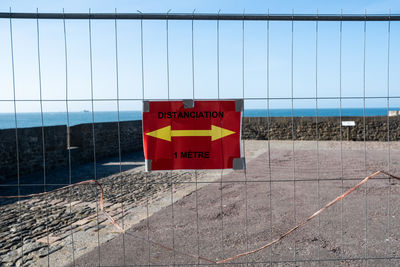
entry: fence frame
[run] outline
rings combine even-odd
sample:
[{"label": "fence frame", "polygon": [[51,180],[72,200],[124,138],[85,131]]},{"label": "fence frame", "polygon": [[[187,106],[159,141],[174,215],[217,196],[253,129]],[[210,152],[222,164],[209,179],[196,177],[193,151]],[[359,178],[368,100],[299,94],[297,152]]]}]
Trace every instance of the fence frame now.
[{"label": "fence frame", "polygon": [[[192,21],[192,52],[193,54],[193,21],[215,21],[219,24],[219,21],[243,21],[243,39],[244,41],[244,21],[292,21],[292,77],[292,95],[293,93],[293,21],[308,21],[312,22],[325,21],[336,21],[340,22],[347,21],[357,21],[364,22],[364,77],[363,79],[364,97],[354,97],[355,98],[364,100],[364,113],[365,111],[365,100],[369,98],[381,98],[389,100],[396,98],[400,98],[400,96],[389,96],[373,97],[365,96],[365,43],[366,21],[384,21],[389,22],[389,39],[388,44],[390,44],[390,21],[400,21],[400,15],[382,14],[339,14],[268,14],[242,14],[220,14],[220,12],[216,13],[168,13],[143,13],[139,11],[136,13],[90,13],[90,11],[87,13],[33,13],[13,12],[0,12],[0,19],[9,19],[10,21],[15,19],[37,20],[39,71],[39,76],[41,72],[40,70],[39,31],[39,20],[63,20],[64,24],[64,36],[65,34],[65,20],[88,20],[90,25],[90,20],[111,20],[115,21],[115,38],[117,41],[117,20],[137,20],[141,22],[141,34],[142,76],[142,82],[144,81],[143,76],[143,20],[159,20],[166,21],[167,25],[167,35],[168,33],[168,21],[173,20],[181,20]],[[386,260],[399,259],[398,257],[372,257],[368,255],[367,246],[365,252],[365,257],[356,259],[352,258],[332,259],[321,259],[318,252],[318,258],[314,258],[309,260],[296,259],[296,245],[294,251],[294,261],[273,261],[272,256],[269,263],[300,262],[315,262],[338,261],[365,260],[366,262],[370,259],[382,259]],[[319,99],[331,99],[330,97],[321,97],[317,95],[314,97],[308,97],[304,98],[300,97],[294,97],[293,96],[286,99],[292,100],[292,113],[293,111],[293,99],[311,99],[316,101],[317,104]],[[244,182],[246,183],[246,239],[247,239],[247,178],[245,172]],[[122,172],[121,165],[121,157],[120,136],[118,136],[119,152],[119,171]],[[92,117],[94,113],[93,101],[102,101],[99,99],[93,100],[93,81],[91,81],[92,96],[90,100],[92,101]],[[296,174],[293,172],[293,180],[288,179],[280,182],[294,182],[294,190],[296,181],[301,181],[295,178]],[[96,152],[94,146],[94,178],[96,181]],[[244,96],[244,63],[243,64],[243,100],[250,100],[252,99]],[[44,133],[42,133],[43,151],[44,156],[45,151],[45,138]],[[146,202],[147,208],[147,228],[149,228],[148,203],[148,196]],[[275,98],[268,97],[256,98],[254,99],[268,101]],[[347,97],[342,96],[338,97],[332,97],[332,99],[352,99],[353,97]],[[197,203],[197,172],[196,175],[196,210],[198,213]],[[173,209],[173,198],[172,189],[174,185],[172,181],[171,192],[171,204]],[[143,99],[135,99],[138,100],[145,100],[144,95],[145,87],[142,83]],[[119,106],[118,109],[118,134],[120,133],[119,118]],[[118,68],[118,53],[116,50],[116,67]],[[365,194],[366,202],[366,212],[368,211],[367,200],[367,190]],[[150,245],[148,249],[149,263],[150,266]],[[42,119],[42,129],[43,127],[43,110],[41,111]],[[243,41],[243,62],[244,62],[244,43]],[[222,188],[221,190],[221,210],[222,208]],[[35,101],[43,102],[47,100],[40,99]],[[17,126],[16,128],[16,139],[18,139]],[[120,100],[118,96],[116,100],[118,105]],[[390,185],[388,191],[390,202]],[[365,236],[365,241],[368,242],[368,236]],[[14,102],[20,101],[22,100],[16,100],[14,94]],[[75,100],[70,100],[66,97],[65,101],[73,101]],[[44,181],[46,181],[46,174],[44,172]],[[145,175],[146,181],[146,188],[147,186],[147,175]],[[46,182],[44,184],[44,189],[46,192]],[[198,239],[199,231],[197,227],[197,237]],[[248,248],[248,239],[246,241],[247,250]],[[318,137],[316,137],[317,146],[318,147]],[[18,156],[18,142],[17,144],[17,158]],[[223,238],[223,224],[222,226],[222,240]],[[147,237],[149,241],[149,232],[147,232]],[[118,82],[118,69],[117,70],[117,84]],[[367,218],[365,227],[368,227]],[[90,56],[92,56],[92,52],[90,47]],[[194,90],[194,77],[193,79],[193,92]],[[71,238],[73,238],[72,229],[71,230]],[[296,211],[295,202],[294,204],[294,211]],[[316,111],[318,112],[318,105],[316,106]],[[293,162],[294,165],[293,170],[295,170],[295,162]],[[271,187],[272,181],[268,181]],[[317,81],[316,79],[316,88],[318,88]],[[316,59],[316,66],[318,63],[318,59]],[[317,112],[316,118],[318,121],[318,114]],[[364,134],[364,145],[365,143],[365,132]],[[222,173],[221,175],[221,186],[222,184]],[[197,214],[197,226],[198,224],[198,214]],[[246,263],[250,263],[247,259],[246,257]],[[92,73],[92,65],[90,65],[91,71]],[[67,105],[67,115],[68,113],[68,103]],[[319,201],[319,191],[318,193],[318,203]],[[97,221],[98,219],[98,209],[97,212]],[[94,139],[93,141],[94,145],[96,143]],[[315,47],[319,47],[317,43]],[[316,51],[316,55],[318,55],[318,51]],[[294,146],[293,148],[293,156],[294,154]],[[270,148],[268,148],[268,152],[270,152]],[[45,164],[45,156],[43,160]],[[390,166],[390,158],[389,160],[389,168]],[[98,222],[96,226],[100,226]],[[72,248],[72,252],[74,252],[74,248]],[[342,107],[339,108],[342,112]],[[390,144],[390,139],[387,140]],[[293,215],[296,219],[296,214]],[[261,262],[253,262],[256,263],[263,263]],[[340,31],[342,27],[340,24]],[[318,34],[318,27],[316,30]],[[192,55],[192,62],[194,55]],[[118,91],[118,84],[117,86],[117,93]],[[364,124],[364,131],[365,129],[365,122]],[[296,192],[294,192],[294,199]],[[100,263],[100,256],[99,258],[99,265]],[[118,46],[116,43],[116,49]],[[94,124],[94,118],[92,123]],[[318,148],[316,149],[318,154]],[[20,185],[18,182],[18,188]],[[197,249],[199,252],[199,247]],[[193,68],[194,73],[194,65]]]}]

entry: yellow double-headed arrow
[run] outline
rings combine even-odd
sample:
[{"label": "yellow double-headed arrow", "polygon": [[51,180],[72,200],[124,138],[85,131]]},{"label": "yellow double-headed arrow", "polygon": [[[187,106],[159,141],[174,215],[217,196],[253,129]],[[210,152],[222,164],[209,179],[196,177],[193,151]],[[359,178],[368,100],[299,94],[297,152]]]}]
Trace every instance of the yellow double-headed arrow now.
[{"label": "yellow double-headed arrow", "polygon": [[235,132],[213,125],[211,126],[211,130],[171,130],[171,125],[164,127],[154,131],[146,133],[146,135],[161,139],[163,140],[170,141],[172,137],[178,137],[201,136],[209,136],[211,137],[211,141],[214,141],[227,136],[235,133]]}]

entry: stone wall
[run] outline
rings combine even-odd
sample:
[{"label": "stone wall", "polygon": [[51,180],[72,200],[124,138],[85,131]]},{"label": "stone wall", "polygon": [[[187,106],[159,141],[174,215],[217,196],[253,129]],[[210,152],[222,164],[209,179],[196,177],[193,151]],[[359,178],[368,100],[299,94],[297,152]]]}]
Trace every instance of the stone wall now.
[{"label": "stone wall", "polygon": [[[45,152],[45,162],[43,159],[42,127],[39,127],[18,129],[18,142],[19,174],[23,175],[39,171],[43,171],[43,164],[45,163],[47,171],[60,167],[67,166],[69,162],[69,156],[68,149],[71,153],[71,161],[81,163],[93,161],[94,157],[93,134],[92,124],[81,124],[70,127],[68,131],[66,126],[58,126],[44,127]],[[119,151],[118,132],[118,122],[113,122],[109,123],[94,123],[96,160],[111,156],[118,156]],[[16,135],[14,129],[0,130],[0,182],[7,177],[13,177],[17,176],[17,162]],[[138,151],[142,150],[142,125],[141,121],[129,121],[127,122],[120,122],[120,129],[121,151],[123,153]],[[70,137],[68,146],[68,135]]]},{"label": "stone wall", "polygon": [[[118,123],[114,122],[108,123],[82,124],[73,126],[68,129],[64,126],[44,127],[45,147],[45,157],[46,171],[59,167],[68,166],[70,150],[72,162],[82,163],[93,161],[95,152],[96,159],[119,155],[119,137],[121,142],[121,153],[127,153],[142,150],[142,121],[129,121],[120,123],[120,136],[118,136]],[[21,175],[43,170],[43,160],[42,127],[18,129],[18,141],[19,171]],[[243,118],[243,139],[267,140],[268,138],[278,140],[292,140],[292,118],[284,117],[267,118],[263,117],[259,118]],[[355,121],[355,127],[340,127],[340,117],[318,117],[318,140],[341,140],[364,141],[364,119],[360,117],[343,117],[342,121]],[[6,177],[13,177],[17,175],[17,163],[15,129],[0,130],[0,181]],[[365,117],[366,141],[388,141],[387,123],[388,117]],[[294,126],[293,131],[295,140],[317,140],[316,117],[298,117],[293,119]],[[390,141],[400,141],[400,116],[389,117],[390,135]],[[95,135],[93,139],[93,126]]]},{"label": "stone wall", "polygon": [[[46,159],[45,163],[47,171],[63,165],[67,164],[66,158],[67,147],[66,126],[54,126],[52,127],[44,127],[43,130],[45,141],[45,154],[43,154],[42,129],[41,127],[29,128],[24,128],[18,129],[18,145],[19,171],[21,175],[43,169],[44,162],[43,155]],[[16,134],[14,129],[7,129],[5,130],[0,130],[0,179],[9,176],[17,176],[17,149]]]},{"label": "stone wall", "polygon": [[[317,128],[317,118],[313,117],[295,117],[292,124],[292,117],[278,117],[268,118],[262,117],[258,118],[251,117],[243,119],[243,139],[269,140],[267,138],[278,140],[291,140],[294,135],[294,140],[316,140],[318,135],[318,140],[335,140],[364,141],[364,121],[363,117],[342,117],[342,121],[355,121],[355,126],[341,126],[340,117],[318,117],[318,131]],[[387,127],[388,117],[384,116],[377,116],[375,117],[365,117],[365,137],[366,141],[388,141],[388,131]],[[390,141],[400,141],[400,116],[389,117],[389,127]]]},{"label": "stone wall", "polygon": [[142,121],[129,121],[125,122],[120,122],[120,135],[118,138],[118,123],[114,122],[102,123],[94,123],[95,143],[95,147],[93,144],[93,129],[92,124],[82,124],[70,127],[70,146],[74,149],[78,149],[78,152],[74,151],[75,156],[73,160],[78,160],[81,162],[93,161],[95,151],[96,155],[96,159],[99,159],[112,156],[118,156],[119,150],[119,137],[120,141],[121,153],[125,153],[142,150],[143,143],[142,138]]}]

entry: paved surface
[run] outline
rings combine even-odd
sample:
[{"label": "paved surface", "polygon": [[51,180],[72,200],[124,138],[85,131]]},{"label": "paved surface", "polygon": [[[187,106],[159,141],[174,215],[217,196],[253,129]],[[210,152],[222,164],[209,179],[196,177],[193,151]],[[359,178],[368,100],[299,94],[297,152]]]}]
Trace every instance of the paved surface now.
[{"label": "paved surface", "polygon": [[[271,141],[269,150],[267,141],[246,141],[246,156],[257,151],[265,152],[248,161],[247,172],[232,172],[222,176],[222,182],[214,176],[207,180],[207,175],[200,181],[206,185],[194,192],[194,184],[184,190],[185,195],[173,204],[162,207],[147,220],[143,220],[129,228],[128,234],[115,236],[91,251],[76,259],[71,265],[82,266],[92,266],[153,265],[170,266],[174,264],[184,266],[197,265],[198,261],[194,258],[175,253],[133,237],[133,235],[146,239],[148,234],[150,239],[185,253],[197,254],[213,260],[225,258],[263,245],[286,231],[346,190],[350,188],[367,175],[381,169],[386,169],[397,175],[400,173],[400,143],[392,143],[390,147],[385,143],[368,142],[367,144],[355,142],[301,142]],[[387,260],[378,258],[393,257],[400,258],[400,237],[398,231],[400,227],[400,185],[397,181],[392,183],[387,179],[377,179],[371,181],[337,205],[330,208],[318,218],[271,248],[235,261],[225,266],[246,266],[245,262],[250,262],[249,266],[266,266],[273,261],[275,266],[367,266],[364,260],[356,260],[366,256],[377,259],[368,259],[368,266],[399,266],[400,259]],[[108,233],[101,228],[98,235],[102,236]],[[205,261],[200,260],[202,266],[212,266]],[[179,182],[174,192],[179,193]],[[323,259],[322,263],[310,260]],[[390,148],[390,169],[388,154]]]},{"label": "paved surface", "polygon": [[[177,253],[182,252],[200,255],[213,260],[227,257],[262,245],[289,229],[345,190],[350,188],[368,174],[380,169],[389,169],[396,174],[400,173],[400,144],[371,142],[366,143],[350,142],[319,142],[317,155],[317,143],[304,141],[295,142],[285,141],[246,141],[244,147],[248,165],[247,172],[224,171],[221,184],[221,171],[196,172],[191,171],[143,173],[143,158],[139,154],[123,158],[122,167],[123,173],[119,175],[119,159],[109,159],[97,163],[98,177],[105,189],[105,208],[122,225],[129,231],[123,236],[101,213],[97,216],[99,192],[93,185],[60,191],[18,202],[4,203],[0,208],[0,263],[5,266],[63,266],[67,265],[86,266],[156,265],[169,266],[174,264],[184,266],[197,264],[197,260]],[[307,260],[324,259],[323,266],[338,266],[340,258],[363,258],[367,252],[369,257],[400,257],[400,244],[398,232],[400,225],[400,185],[396,182],[391,185],[387,179],[376,179],[348,197],[343,203],[343,214],[341,203],[325,212],[322,216],[272,248],[238,260],[227,266],[239,266],[245,262],[258,262],[249,266],[265,266],[272,261],[277,266],[310,266],[319,264]],[[93,164],[72,166],[72,182],[93,178]],[[33,185],[42,181],[41,173],[21,178],[28,186],[21,187],[26,193],[44,190]],[[68,170],[58,170],[46,176],[54,183],[62,183],[68,175]],[[148,233],[151,240],[176,248],[175,254],[145,241]],[[369,266],[388,266],[388,260],[368,260]],[[367,265],[362,260],[343,261],[342,265],[359,266]],[[391,260],[392,266],[400,265],[399,259]],[[148,229],[146,218],[150,216]],[[390,147],[390,167],[388,154]],[[200,264],[209,265],[204,260]]]}]

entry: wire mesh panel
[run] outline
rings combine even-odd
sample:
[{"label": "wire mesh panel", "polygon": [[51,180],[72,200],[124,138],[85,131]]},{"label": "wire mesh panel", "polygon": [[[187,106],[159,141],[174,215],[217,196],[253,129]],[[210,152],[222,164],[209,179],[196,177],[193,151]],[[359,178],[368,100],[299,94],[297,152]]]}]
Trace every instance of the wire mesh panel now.
[{"label": "wire mesh panel", "polygon": [[[400,79],[396,74],[400,69],[398,41],[400,28],[398,15],[332,15],[222,14],[178,14],[169,12],[161,14],[125,13],[104,14],[38,13],[13,13],[0,13],[0,137],[0,212],[0,260],[2,265],[63,266],[249,266],[396,266],[400,264],[399,216],[400,128]],[[241,147],[246,160],[244,170],[186,170],[145,173],[142,136],[142,106],[144,101],[243,99]]]}]

